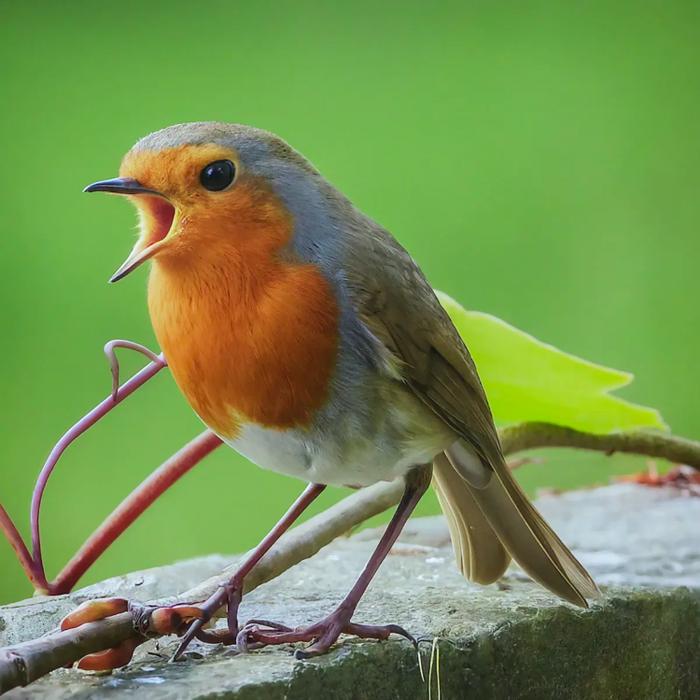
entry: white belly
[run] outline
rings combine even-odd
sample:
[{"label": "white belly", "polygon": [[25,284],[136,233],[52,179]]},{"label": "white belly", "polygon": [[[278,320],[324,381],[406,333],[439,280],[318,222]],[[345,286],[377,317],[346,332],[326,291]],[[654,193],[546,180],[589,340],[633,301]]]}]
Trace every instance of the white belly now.
[{"label": "white belly", "polygon": [[309,480],[307,475],[311,466],[307,451],[296,430],[277,430],[263,427],[253,424],[245,424],[241,429],[238,435],[234,439],[222,438],[224,442],[255,464],[266,469]]},{"label": "white belly", "polygon": [[237,438],[223,440],[228,445],[260,467],[299,478],[309,482],[340,486],[364,487],[380,481],[390,481],[404,474],[413,467],[431,462],[434,456],[451,444],[456,437],[429,412],[422,408],[418,412],[406,411],[406,406],[387,411],[387,418],[373,432],[354,431],[343,425],[337,426],[333,433],[298,429],[278,430],[249,423],[243,424]]}]

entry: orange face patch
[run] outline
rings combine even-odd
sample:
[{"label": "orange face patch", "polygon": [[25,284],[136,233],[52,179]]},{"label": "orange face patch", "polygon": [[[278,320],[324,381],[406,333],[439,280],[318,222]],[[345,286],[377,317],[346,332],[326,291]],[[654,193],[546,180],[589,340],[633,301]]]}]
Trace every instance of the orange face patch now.
[{"label": "orange face patch", "polygon": [[[290,241],[293,223],[287,211],[265,182],[241,171],[232,187],[222,192],[209,192],[198,186],[198,174],[208,162],[223,158],[235,159],[236,155],[217,146],[189,146],[152,153],[137,153],[126,156],[120,175],[137,179],[145,186],[163,193],[177,207],[173,229],[155,257],[149,284],[149,308],[154,329],[176,381],[198,415],[221,436],[234,437],[240,422],[250,421],[271,428],[301,427],[309,424],[326,399],[338,352],[338,311],[334,291],[320,270],[281,251]],[[153,224],[147,213],[141,216],[145,237]]]},{"label": "orange face patch", "polygon": [[122,162],[119,173],[120,177],[128,177],[136,179],[145,187],[159,192],[176,203],[189,204],[208,195],[217,194],[208,192],[199,185],[199,174],[207,164],[218,160],[229,159],[236,165],[240,165],[237,153],[229,148],[213,144],[205,145],[183,145],[156,151],[133,150],[127,153]]},{"label": "orange face patch", "polygon": [[[190,266],[193,257],[219,259],[222,246],[238,253],[264,253],[271,256],[281,249],[289,240],[291,228],[289,216],[263,180],[246,172],[234,151],[216,145],[181,146],[154,152],[130,152],[125,158],[120,169],[120,176],[134,178],[145,187],[160,192],[175,209],[173,231],[154,234],[154,228],[162,227],[164,220],[164,201],[156,197],[136,196],[132,198],[141,213],[142,238],[162,237],[167,234],[166,244],[158,252],[157,257],[160,263]],[[233,185],[222,192],[211,192],[204,189],[199,182],[200,173],[207,164],[222,159],[232,160],[237,168],[237,177]]]}]

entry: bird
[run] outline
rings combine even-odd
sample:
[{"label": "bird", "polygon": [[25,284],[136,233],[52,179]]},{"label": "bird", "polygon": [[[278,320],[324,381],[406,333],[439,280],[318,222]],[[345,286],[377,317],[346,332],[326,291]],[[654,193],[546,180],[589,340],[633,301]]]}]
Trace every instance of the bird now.
[{"label": "bird", "polygon": [[[299,641],[311,644],[296,653],[303,658],[326,653],[342,633],[385,640],[392,632],[414,639],[398,624],[365,624],[353,620],[356,606],[415,506],[432,483],[448,524],[457,566],[466,579],[485,585],[500,579],[512,559],[533,579],[567,602],[583,607],[599,592],[592,578],[537,511],[508,469],[486,395],[471,354],[417,263],[390,233],[355,206],[304,157],[278,136],[251,126],[218,122],[193,122],[166,127],[139,140],[123,158],[118,177],[89,184],[85,191],[123,195],[137,207],[140,236],[127,259],[110,279],[115,283],[149,260],[148,306],[153,329],[178,387],[196,414],[223,442],[259,466],[309,483],[299,498],[233,578],[210,598],[191,606],[147,609],[148,623],[183,635],[179,655],[193,638],[237,644],[241,649]],[[404,496],[368,564],[344,600],[320,622],[299,629],[265,621],[239,626],[237,615],[245,575],[286,528],[327,485],[356,488],[403,479]],[[221,607],[228,606],[228,629],[207,631],[206,624]]]}]

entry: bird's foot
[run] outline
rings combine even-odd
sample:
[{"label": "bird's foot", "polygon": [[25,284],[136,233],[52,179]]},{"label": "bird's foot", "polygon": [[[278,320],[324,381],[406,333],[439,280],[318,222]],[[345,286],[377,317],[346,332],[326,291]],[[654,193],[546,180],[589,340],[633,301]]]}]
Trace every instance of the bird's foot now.
[{"label": "bird's foot", "polygon": [[[171,660],[176,661],[184,652],[194,638],[206,643],[231,645],[235,643],[239,630],[237,617],[243,591],[242,582],[235,577],[226,583],[221,585],[207,600],[197,606],[200,616],[189,619],[180,633],[183,637]],[[223,630],[205,630],[204,626],[208,624],[214,615],[226,605],[227,629]]]},{"label": "bird's foot", "polygon": [[[130,662],[136,648],[150,637],[170,635],[186,636],[178,650],[179,656],[194,636],[207,643],[234,643],[238,629],[222,632],[203,629],[222,604],[215,605],[221,595],[219,591],[202,604],[176,604],[169,606],[157,606],[131,602],[122,598],[99,599],[87,601],[63,618],[60,625],[62,631],[75,628],[85,624],[101,620],[127,612],[132,615],[133,635],[115,647],[82,657],[77,663],[77,668],[85,670],[110,670],[124,666]],[[226,588],[223,597],[224,603],[229,599],[234,621],[240,601],[240,596]]]},{"label": "bird's foot", "polygon": [[400,626],[392,624],[386,625],[370,625],[351,622],[352,612],[339,607],[332,613],[318,622],[306,627],[291,628],[277,623],[259,619],[250,620],[242,627],[236,638],[236,646],[240,653],[265,646],[302,642],[313,642],[310,646],[295,651],[295,658],[304,659],[325,654],[338,639],[341,634],[349,634],[365,639],[387,640],[392,633],[402,636],[416,646],[417,642],[413,636]]}]

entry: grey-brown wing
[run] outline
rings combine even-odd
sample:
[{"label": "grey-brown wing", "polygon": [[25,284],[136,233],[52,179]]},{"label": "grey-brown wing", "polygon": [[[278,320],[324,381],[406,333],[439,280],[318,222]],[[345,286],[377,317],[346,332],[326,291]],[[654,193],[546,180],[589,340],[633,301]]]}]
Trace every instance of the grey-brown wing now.
[{"label": "grey-brown wing", "polygon": [[410,256],[387,231],[369,222],[366,227],[353,231],[347,255],[346,275],[358,313],[365,324],[400,363],[404,380],[417,396],[428,406],[457,434],[469,443],[485,465],[493,465],[502,461],[500,446],[486,397],[473,361],[459,334],[420,269]]},{"label": "grey-brown wing", "polygon": [[[586,598],[598,594],[595,583],[530,502],[511,474],[503,458],[488,404],[473,362],[462,340],[419,269],[410,257],[389,234],[378,227],[370,226],[365,230],[355,231],[353,236],[355,247],[348,266],[348,279],[354,291],[358,312],[368,327],[403,365],[404,379],[413,392],[467,443],[471,450],[458,441],[445,451],[446,459],[438,455],[434,466],[436,483],[463,572],[468,578],[485,582],[495,580],[506,568],[509,554],[537,581],[570,602],[585,606]],[[480,458],[484,469],[475,466],[473,452]],[[464,480],[462,489],[452,469]]]}]

